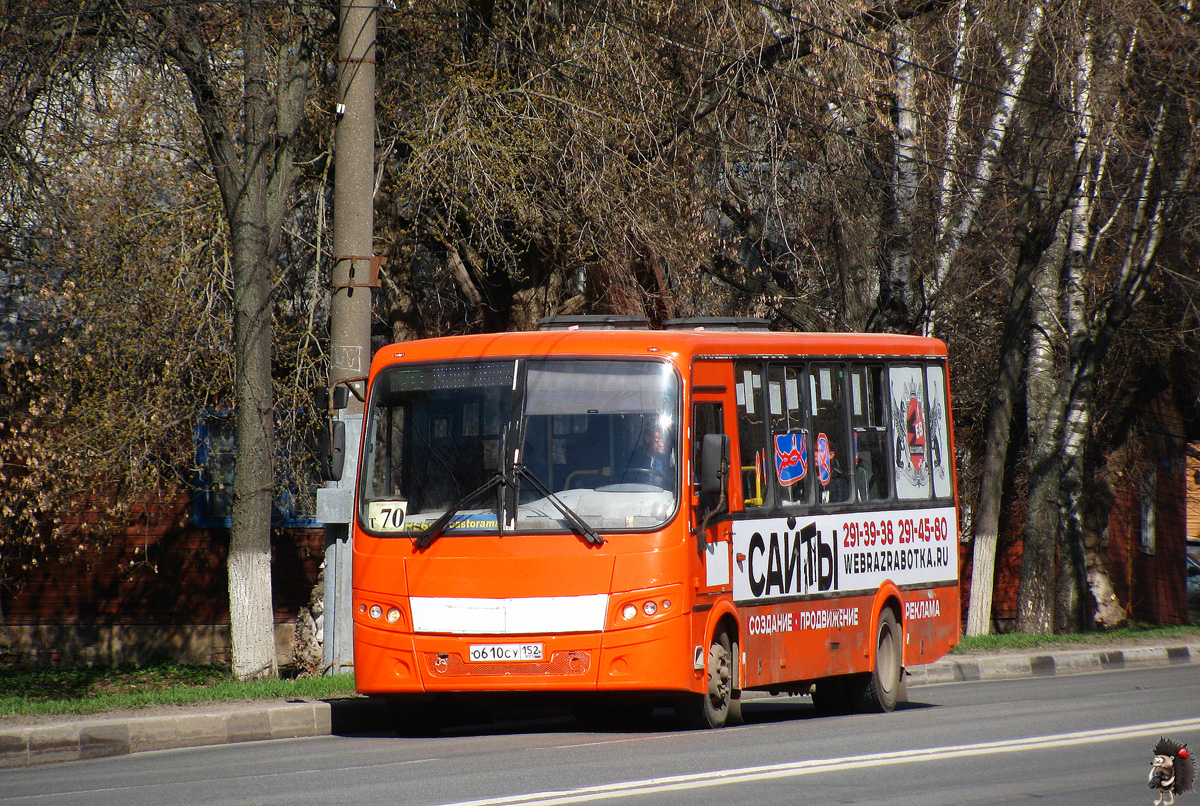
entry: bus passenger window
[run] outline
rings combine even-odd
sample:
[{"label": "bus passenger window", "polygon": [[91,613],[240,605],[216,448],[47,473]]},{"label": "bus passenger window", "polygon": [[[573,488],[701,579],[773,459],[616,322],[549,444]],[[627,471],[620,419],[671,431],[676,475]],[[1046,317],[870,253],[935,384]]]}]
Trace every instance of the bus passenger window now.
[{"label": "bus passenger window", "polygon": [[811,429],[813,436],[813,448],[812,465],[815,471],[818,503],[839,503],[851,500],[852,484],[850,463],[853,457],[848,445],[847,412],[845,396],[845,367],[840,364],[813,364],[810,368],[809,381]]},{"label": "bus passenger window", "polygon": [[888,372],[894,454],[893,461],[897,497],[903,499],[929,499],[931,491],[928,459],[927,416],[924,370],[921,366],[891,365]]},{"label": "bus passenger window", "polygon": [[763,506],[766,492],[766,465],[769,460],[766,447],[765,424],[765,410],[763,402],[762,368],[757,362],[740,362],[735,368],[740,466],[744,504],[746,508]]},{"label": "bus passenger window", "polygon": [[851,424],[853,433],[854,481],[858,501],[875,501],[887,499],[890,495],[891,483],[890,463],[887,458],[887,411],[882,366],[852,366],[850,375],[851,397]]},{"label": "bus passenger window", "polygon": [[933,493],[936,498],[949,498],[953,493],[950,465],[948,422],[948,399],[946,385],[946,373],[944,365],[932,364],[927,367],[927,377],[929,420],[927,428],[929,439],[928,462],[932,479]]},{"label": "bus passenger window", "polygon": [[802,404],[803,370],[801,366],[772,365],[768,371],[768,401],[770,416],[770,443],[768,447],[771,460],[768,464],[767,475],[774,478],[779,502],[783,506],[808,504],[811,485],[811,441],[805,420],[805,410]]}]

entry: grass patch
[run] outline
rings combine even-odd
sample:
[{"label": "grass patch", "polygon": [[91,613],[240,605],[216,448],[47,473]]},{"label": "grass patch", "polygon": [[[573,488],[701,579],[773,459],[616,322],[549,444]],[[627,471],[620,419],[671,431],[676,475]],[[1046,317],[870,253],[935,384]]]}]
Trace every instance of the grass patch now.
[{"label": "grass patch", "polygon": [[1170,643],[1200,639],[1200,626],[1131,627],[1102,632],[1054,635],[1014,633],[1001,635],[964,636],[961,643],[953,650],[952,654],[976,654],[995,651],[1032,649],[1077,648],[1128,643],[1146,643],[1157,642]]},{"label": "grass patch", "polygon": [[161,662],[139,667],[128,665],[114,668],[96,667],[67,670],[0,670],[0,718],[25,715],[88,714],[117,710],[211,702],[225,702],[249,699],[320,699],[354,695],[354,675],[315,676],[242,682],[236,681],[227,665],[195,665]]}]

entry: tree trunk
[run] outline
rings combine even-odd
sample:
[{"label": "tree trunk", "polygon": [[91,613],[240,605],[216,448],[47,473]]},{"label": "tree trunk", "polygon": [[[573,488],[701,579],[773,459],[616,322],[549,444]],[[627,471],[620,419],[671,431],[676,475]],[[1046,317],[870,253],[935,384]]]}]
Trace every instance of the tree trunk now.
[{"label": "tree trunk", "polygon": [[1093,130],[1090,99],[1091,85],[1094,78],[1091,31],[1085,26],[1075,62],[1074,92],[1071,99],[1077,124],[1073,147],[1074,160],[1079,176],[1071,204],[1071,227],[1068,256],[1064,266],[1061,303],[1068,347],[1068,369],[1063,374],[1061,395],[1067,400],[1063,423],[1060,485],[1059,568],[1056,584],[1056,629],[1061,632],[1081,631],[1085,625],[1083,593],[1086,582],[1081,521],[1069,514],[1079,511],[1083,484],[1083,448],[1090,429],[1091,384],[1083,396],[1072,392],[1083,373],[1090,377],[1088,352],[1090,339],[1084,318],[1084,296],[1083,281],[1092,215],[1093,178],[1088,161]]},{"label": "tree trunk", "polygon": [[[1061,507],[1064,549],[1069,551],[1077,586],[1090,592],[1097,606],[1095,621],[1105,627],[1120,623],[1125,616],[1112,594],[1113,587],[1103,555],[1086,537],[1083,522],[1083,465],[1085,438],[1089,434],[1098,372],[1119,329],[1143,298],[1147,279],[1155,266],[1159,245],[1194,177],[1194,149],[1184,150],[1171,179],[1159,175],[1168,108],[1161,105],[1146,154],[1138,203],[1126,253],[1111,294],[1089,322],[1075,324],[1077,335],[1072,339],[1069,373],[1062,386],[1068,391],[1062,442],[1064,477]],[[1081,273],[1088,250],[1072,244],[1072,261]],[[1075,621],[1082,622],[1084,613],[1077,613]],[[1195,129],[1189,122],[1189,139]]]},{"label": "tree trunk", "polygon": [[277,675],[278,667],[275,653],[271,574],[271,517],[274,482],[273,397],[271,362],[272,335],[270,237],[267,226],[267,185],[271,160],[268,150],[271,108],[268,94],[261,13],[249,5],[244,12],[245,107],[243,184],[230,216],[233,246],[236,425],[237,448],[228,572],[233,671],[238,680]]},{"label": "tree trunk", "polygon": [[879,308],[882,328],[889,332],[912,333],[921,314],[920,289],[913,278],[913,225],[917,195],[918,176],[916,171],[918,150],[916,138],[916,93],[911,32],[907,23],[898,21],[891,29],[893,54],[892,63],[895,84],[892,113],[894,126],[893,141],[892,179],[888,187],[889,203],[888,220],[884,226],[884,259],[885,273],[880,282]]},{"label": "tree trunk", "polygon": [[1028,431],[1029,481],[1021,576],[1019,585],[1018,629],[1023,632],[1048,634],[1053,631],[1054,622],[1056,550],[1058,525],[1059,443],[1059,425],[1062,406],[1058,391],[1055,351],[1061,340],[1061,329],[1057,321],[1058,277],[1067,244],[1068,216],[1061,216],[1054,240],[1041,258],[1032,280],[1026,383]]},{"label": "tree trunk", "polygon": [[272,366],[272,309],[273,271],[282,223],[295,178],[293,155],[295,133],[302,121],[310,66],[312,21],[300,21],[295,42],[280,48],[278,85],[272,95],[266,58],[265,7],[244,1],[241,5],[243,64],[244,72],[240,102],[241,138],[230,136],[219,82],[212,73],[213,61],[186,6],[161,9],[150,18],[159,24],[165,49],[187,77],[230,227],[234,273],[235,435],[237,448],[231,533],[227,570],[233,671],[238,680],[277,675],[271,576],[271,522],[274,487],[274,402]]},{"label": "tree trunk", "polygon": [[994,394],[985,437],[985,449],[978,504],[975,520],[972,572],[966,631],[968,635],[984,635],[990,632],[996,554],[999,532],[999,519],[1012,421],[1017,393],[1024,364],[1024,331],[1028,326],[1028,313],[1032,274],[1036,266],[1041,247],[1032,247],[1037,234],[1031,229],[1026,236],[1027,248],[1022,249],[1006,315],[1004,335],[1001,342],[1000,363],[994,387]]}]

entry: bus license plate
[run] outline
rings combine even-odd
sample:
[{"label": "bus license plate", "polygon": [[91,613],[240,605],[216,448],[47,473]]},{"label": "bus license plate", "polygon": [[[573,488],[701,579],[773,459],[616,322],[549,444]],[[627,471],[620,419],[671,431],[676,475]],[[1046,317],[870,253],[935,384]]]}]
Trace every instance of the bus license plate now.
[{"label": "bus license plate", "polygon": [[469,645],[469,659],[474,662],[516,661],[541,661],[543,657],[543,645],[539,643],[529,644],[501,644]]}]

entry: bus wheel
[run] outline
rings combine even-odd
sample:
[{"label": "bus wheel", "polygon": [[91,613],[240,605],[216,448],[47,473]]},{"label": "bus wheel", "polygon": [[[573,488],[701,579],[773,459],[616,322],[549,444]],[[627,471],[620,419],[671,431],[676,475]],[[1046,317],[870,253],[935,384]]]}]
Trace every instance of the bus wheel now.
[{"label": "bus wheel", "polygon": [[888,607],[880,613],[876,641],[874,669],[864,690],[862,700],[864,709],[881,712],[891,712],[896,706],[899,696],[902,674],[901,649],[901,632],[894,611]]},{"label": "bus wheel", "polygon": [[[734,688],[731,693],[727,716],[725,722],[725,726],[738,726],[744,724],[744,719],[742,711],[741,692],[740,688]],[[737,672],[740,655],[740,650],[738,642],[732,642],[731,647],[731,672]]]},{"label": "bus wheel", "polygon": [[731,705],[733,701],[733,659],[730,639],[725,630],[719,630],[714,636],[709,648],[707,668],[707,691],[700,695],[687,695],[677,708],[679,716],[686,727],[698,729],[721,728],[729,720]]}]

